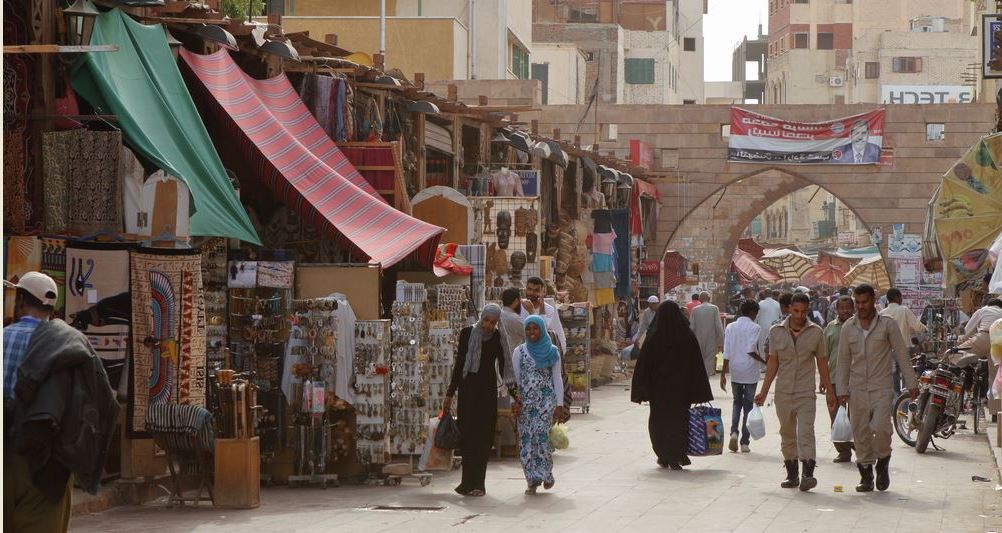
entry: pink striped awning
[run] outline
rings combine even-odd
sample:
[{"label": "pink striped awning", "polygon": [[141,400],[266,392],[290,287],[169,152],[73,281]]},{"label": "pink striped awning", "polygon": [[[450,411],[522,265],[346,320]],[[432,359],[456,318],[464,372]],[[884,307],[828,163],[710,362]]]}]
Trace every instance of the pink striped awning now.
[{"label": "pink striped awning", "polygon": [[224,124],[232,139],[217,139],[216,143],[239,142],[243,156],[253,163],[264,183],[289,206],[296,209],[318,228],[353,245],[373,263],[390,266],[411,255],[423,264],[431,265],[438,242],[444,229],[416,219],[390,206],[358,172],[326,134],[305,106],[284,74],[265,80],[256,80],[244,73],[224,50],[203,56],[182,49],[181,56],[193,76],[188,76],[190,89],[202,112],[212,113],[211,119]]}]

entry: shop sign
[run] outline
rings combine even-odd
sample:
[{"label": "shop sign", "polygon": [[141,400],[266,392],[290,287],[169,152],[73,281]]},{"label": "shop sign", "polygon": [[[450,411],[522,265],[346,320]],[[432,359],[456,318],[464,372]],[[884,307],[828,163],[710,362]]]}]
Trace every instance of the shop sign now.
[{"label": "shop sign", "polygon": [[636,139],[630,139],[630,160],[633,165],[639,167],[646,169],[652,169],[654,165],[654,149],[652,145],[646,142]]},{"label": "shop sign", "polygon": [[728,142],[728,161],[737,162],[790,164],[839,164],[854,165],[876,164],[880,163],[885,117],[885,111],[881,109],[822,122],[796,122],[768,116],[737,107],[732,107],[730,114],[731,121]]},{"label": "shop sign", "polygon": [[638,268],[640,276],[655,276],[659,274],[660,270],[660,265],[658,261],[652,260],[641,260]]},{"label": "shop sign", "polygon": [[540,174],[539,170],[516,170],[514,172],[520,176],[523,193],[525,197],[534,197],[539,196],[540,192],[539,190]]},{"label": "shop sign", "polygon": [[960,85],[881,85],[881,103],[890,104],[933,104],[956,103],[970,103],[974,101],[973,87]]}]

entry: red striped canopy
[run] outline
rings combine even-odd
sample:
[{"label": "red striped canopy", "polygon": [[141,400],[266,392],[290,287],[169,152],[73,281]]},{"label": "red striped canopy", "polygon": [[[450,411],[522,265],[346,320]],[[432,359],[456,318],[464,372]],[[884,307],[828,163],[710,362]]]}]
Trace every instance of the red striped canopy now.
[{"label": "red striped canopy", "polygon": [[297,210],[310,222],[330,235],[339,237],[356,247],[374,263],[390,266],[413,254],[424,264],[431,265],[440,236],[446,230],[414,218],[391,207],[358,172],[326,134],[302,102],[284,74],[265,80],[256,80],[243,73],[225,50],[203,56],[183,49],[181,55],[196,80],[188,79],[192,94],[202,104],[203,114],[207,109],[232,135],[232,141],[215,140],[219,142],[239,142],[242,153],[260,170],[260,177],[287,205]]},{"label": "red striped canopy", "polygon": [[753,255],[746,251],[741,249],[735,249],[732,258],[731,269],[738,274],[741,279],[742,284],[757,282],[775,283],[783,279],[775,271],[759,262]]}]

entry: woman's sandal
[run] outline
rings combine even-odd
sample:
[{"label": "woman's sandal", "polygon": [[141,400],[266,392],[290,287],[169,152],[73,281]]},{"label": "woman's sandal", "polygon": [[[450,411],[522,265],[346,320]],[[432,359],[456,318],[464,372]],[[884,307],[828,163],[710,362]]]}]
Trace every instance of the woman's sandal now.
[{"label": "woman's sandal", "polygon": [[551,481],[549,482],[544,482],[543,484],[543,488],[548,490],[553,488],[554,484],[555,486],[555,481]]},{"label": "woman's sandal", "polygon": [[537,489],[539,485],[537,484],[535,485],[531,485],[525,490],[525,494],[528,495],[535,495],[537,491]]},{"label": "woman's sandal", "polygon": [[485,496],[485,491],[479,489],[475,489],[470,491],[466,494],[466,496],[475,497],[481,497]]}]

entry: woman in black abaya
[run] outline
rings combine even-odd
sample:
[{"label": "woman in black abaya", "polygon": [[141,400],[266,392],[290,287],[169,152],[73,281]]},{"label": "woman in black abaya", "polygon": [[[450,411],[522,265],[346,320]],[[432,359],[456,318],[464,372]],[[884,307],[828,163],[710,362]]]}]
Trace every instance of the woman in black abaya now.
[{"label": "woman in black abaya", "polygon": [[650,330],[637,361],[631,389],[631,400],[637,404],[647,400],[650,404],[649,431],[653,448],[660,466],[678,470],[691,463],[687,455],[688,439],[688,410],[691,405],[711,401],[713,398],[698,342],[680,308],[675,302],[667,301],[659,306],[654,322],[654,329]]}]

